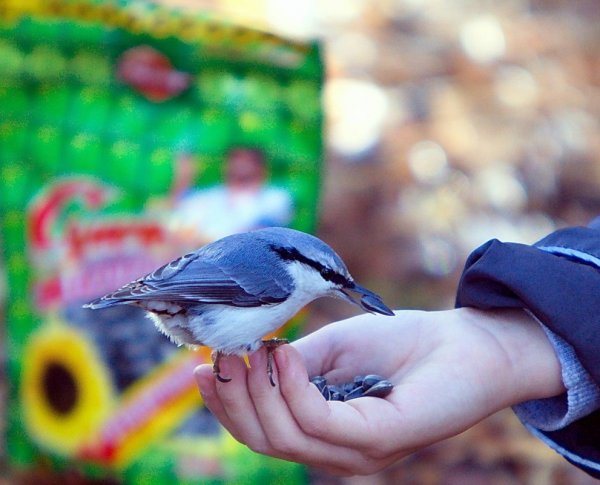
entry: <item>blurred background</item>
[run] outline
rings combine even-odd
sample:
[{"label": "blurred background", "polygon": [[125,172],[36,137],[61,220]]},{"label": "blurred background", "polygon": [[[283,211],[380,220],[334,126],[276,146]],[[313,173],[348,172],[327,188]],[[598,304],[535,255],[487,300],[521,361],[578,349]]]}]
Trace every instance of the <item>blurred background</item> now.
[{"label": "blurred background", "polygon": [[[600,209],[600,4],[593,0],[509,0],[502,2],[475,0],[380,0],[372,3],[366,0],[161,0],[165,4],[194,12],[207,11],[213,16],[297,40],[317,40],[322,43],[326,76],[323,97],[326,148],[317,234],[338,250],[357,279],[381,293],[393,307],[443,309],[453,306],[454,292],[465,258],[472,249],[491,238],[531,243],[558,227],[586,224]],[[590,484],[595,482],[529,436],[508,410],[493,416],[464,434],[419,452],[374,477],[339,479],[311,471],[310,482],[316,484],[398,483],[419,485],[488,484]],[[347,306],[328,300],[313,304],[306,330],[349,315]]]},{"label": "blurred background", "polygon": [[169,0],[169,4],[191,9],[202,8],[239,23],[301,40],[317,39],[323,43],[326,78],[323,101],[326,119],[326,163],[319,233],[343,253],[353,271],[380,283],[381,290],[404,306],[444,308],[452,304],[456,278],[469,251],[491,238],[531,243],[559,226],[585,224],[600,211],[599,109],[600,56],[598,20],[600,6],[592,0],[570,1],[510,0],[506,2],[417,0],[286,1],[203,1]]}]

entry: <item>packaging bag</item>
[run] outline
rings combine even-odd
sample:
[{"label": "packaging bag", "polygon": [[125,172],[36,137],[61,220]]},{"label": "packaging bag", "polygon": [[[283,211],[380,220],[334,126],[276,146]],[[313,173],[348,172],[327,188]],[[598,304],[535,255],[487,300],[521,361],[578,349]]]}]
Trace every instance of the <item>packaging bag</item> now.
[{"label": "packaging bag", "polygon": [[[231,233],[269,225],[287,225],[306,231],[313,231],[318,201],[322,147],[320,98],[323,72],[318,45],[295,43],[267,33],[170,10],[145,2],[113,2],[0,0],[0,174],[1,244],[7,276],[6,345],[9,398],[7,410],[7,447],[10,464],[17,469],[71,470],[85,477],[108,478],[128,484],[303,482],[303,467],[252,453],[227,434],[205,408],[191,376],[195,366],[210,359],[208,352],[178,349],[160,334],[140,309],[126,306],[94,311],[82,308],[82,303],[114,289],[215,238]],[[291,336],[298,328],[298,319],[285,329]]]}]

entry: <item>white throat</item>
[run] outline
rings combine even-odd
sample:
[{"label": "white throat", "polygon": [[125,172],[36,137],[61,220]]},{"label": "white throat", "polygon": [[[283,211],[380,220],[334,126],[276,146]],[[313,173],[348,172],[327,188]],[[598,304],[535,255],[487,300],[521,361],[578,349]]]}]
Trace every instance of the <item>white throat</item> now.
[{"label": "white throat", "polygon": [[287,269],[294,281],[295,288],[290,298],[296,298],[300,299],[305,298],[305,302],[302,306],[316,298],[329,295],[337,288],[333,283],[322,278],[318,272],[312,268],[302,263],[294,261],[287,265]]}]

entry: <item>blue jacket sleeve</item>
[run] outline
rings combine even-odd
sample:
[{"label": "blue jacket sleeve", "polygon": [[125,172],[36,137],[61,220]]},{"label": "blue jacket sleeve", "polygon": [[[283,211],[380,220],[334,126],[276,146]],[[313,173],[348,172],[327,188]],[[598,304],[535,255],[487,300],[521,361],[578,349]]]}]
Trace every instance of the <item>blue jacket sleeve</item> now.
[{"label": "blue jacket sleeve", "polygon": [[[487,309],[510,308],[525,308],[535,316],[563,347],[572,349],[573,359],[593,386],[600,387],[600,218],[586,228],[582,227],[559,230],[531,246],[492,240],[474,251],[469,257],[458,287],[456,305]],[[528,426],[532,432],[570,461],[600,479],[600,411],[595,411],[556,430],[546,431]]]}]

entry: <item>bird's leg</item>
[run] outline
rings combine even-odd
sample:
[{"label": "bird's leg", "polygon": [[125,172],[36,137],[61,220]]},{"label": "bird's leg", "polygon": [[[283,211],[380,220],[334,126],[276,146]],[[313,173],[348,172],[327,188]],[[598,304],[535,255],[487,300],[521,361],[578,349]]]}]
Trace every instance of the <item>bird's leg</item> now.
[{"label": "bird's leg", "polygon": [[276,385],[273,379],[273,352],[280,346],[289,343],[288,339],[274,338],[273,339],[263,340],[262,343],[265,348],[267,352],[267,373],[269,377],[269,381],[274,388]]},{"label": "bird's leg", "polygon": [[223,383],[230,382],[232,378],[228,378],[221,376],[219,363],[223,353],[217,350],[214,354],[213,369],[213,373],[218,381]]}]

